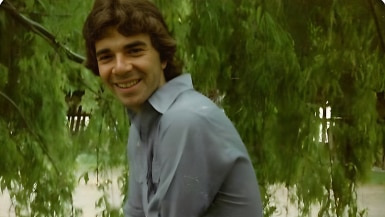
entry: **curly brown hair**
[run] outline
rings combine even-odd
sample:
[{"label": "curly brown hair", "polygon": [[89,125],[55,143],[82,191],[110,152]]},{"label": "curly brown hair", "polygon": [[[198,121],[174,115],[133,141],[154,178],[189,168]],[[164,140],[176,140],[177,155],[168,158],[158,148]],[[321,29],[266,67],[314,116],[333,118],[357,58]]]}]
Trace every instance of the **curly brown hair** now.
[{"label": "curly brown hair", "polygon": [[141,33],[145,33],[149,34],[153,47],[159,52],[161,61],[166,61],[167,65],[164,71],[166,81],[168,81],[182,73],[182,67],[175,57],[176,49],[176,42],[169,31],[162,15],[158,8],[153,3],[148,0],[95,0],[93,7],[86,20],[83,27],[83,35],[86,47],[86,59],[85,66],[92,71],[95,75],[99,75],[99,72],[96,57],[95,42],[103,38],[105,33],[105,30],[110,27],[115,27],[119,33],[125,36],[128,36]]}]

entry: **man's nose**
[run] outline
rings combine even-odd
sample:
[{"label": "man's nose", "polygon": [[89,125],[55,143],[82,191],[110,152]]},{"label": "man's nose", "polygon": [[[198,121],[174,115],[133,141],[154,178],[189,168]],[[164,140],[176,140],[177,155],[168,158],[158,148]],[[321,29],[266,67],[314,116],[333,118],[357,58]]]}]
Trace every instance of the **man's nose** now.
[{"label": "man's nose", "polygon": [[122,55],[117,55],[116,57],[115,64],[114,68],[113,73],[118,74],[124,74],[130,72],[132,69],[132,62],[126,57]]}]

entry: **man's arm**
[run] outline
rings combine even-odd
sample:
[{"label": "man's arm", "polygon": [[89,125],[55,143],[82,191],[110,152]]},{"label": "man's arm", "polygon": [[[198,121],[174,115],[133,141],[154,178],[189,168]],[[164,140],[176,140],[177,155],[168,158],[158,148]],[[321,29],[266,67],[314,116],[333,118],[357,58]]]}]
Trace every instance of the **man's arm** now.
[{"label": "man's arm", "polygon": [[203,116],[197,115],[186,115],[185,111],[180,113],[173,113],[173,121],[161,126],[165,127],[163,134],[159,136],[160,141],[154,148],[155,155],[153,169],[153,173],[154,182],[158,184],[158,188],[156,193],[150,201],[149,208],[149,217],[198,217],[204,215],[211,204],[230,170],[235,159],[233,158],[234,154],[231,146],[224,141],[225,135],[218,135],[219,131],[217,126],[209,121]]}]

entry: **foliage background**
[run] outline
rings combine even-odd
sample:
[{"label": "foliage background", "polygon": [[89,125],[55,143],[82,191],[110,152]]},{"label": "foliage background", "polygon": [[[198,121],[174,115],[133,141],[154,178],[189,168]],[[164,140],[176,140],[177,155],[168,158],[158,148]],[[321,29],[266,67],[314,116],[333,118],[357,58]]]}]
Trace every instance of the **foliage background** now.
[{"label": "foliage background", "polygon": [[[222,107],[238,129],[252,157],[263,194],[266,217],[275,211],[273,194],[269,187],[278,184],[291,190],[290,198],[298,207],[303,215],[308,214],[311,203],[320,205],[319,216],[362,216],[366,211],[357,209],[355,192],[357,185],[366,178],[372,166],[383,164],[384,147],[385,87],[384,63],[385,7],[380,1],[370,0],[316,0],[310,1],[288,0],[225,0],[219,1],[197,0],[156,0],[179,44],[178,56],[185,62],[185,69],[192,74],[196,88],[212,98]],[[96,172],[101,175],[110,168],[123,168],[121,179],[125,181],[128,173],[125,150],[128,122],[124,109],[108,92],[104,92],[99,80],[83,67],[76,58],[68,58],[68,49],[83,56],[84,50],[81,35],[82,24],[93,1],[13,0],[12,4],[16,12],[42,25],[53,37],[34,33],[29,24],[24,24],[10,12],[10,2],[6,0],[0,8],[0,142],[0,190],[8,189],[18,216],[76,216],[82,214],[73,207],[72,195],[79,178],[88,179],[88,172]],[[68,128],[67,113],[80,107],[90,117],[87,128],[74,132]],[[76,159],[82,154],[97,156],[97,165],[81,175]],[[95,198],[99,206],[105,207],[103,216],[121,215],[118,211],[110,209],[105,198]],[[326,118],[326,110],[330,106],[332,113],[331,118]],[[124,193],[126,189],[125,183],[122,187]],[[101,191],[106,187],[100,184]]]}]

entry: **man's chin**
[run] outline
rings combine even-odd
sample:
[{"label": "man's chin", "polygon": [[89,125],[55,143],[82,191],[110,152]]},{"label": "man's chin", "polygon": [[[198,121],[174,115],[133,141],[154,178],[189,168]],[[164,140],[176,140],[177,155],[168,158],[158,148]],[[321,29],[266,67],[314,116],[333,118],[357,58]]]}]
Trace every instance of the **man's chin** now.
[{"label": "man's chin", "polygon": [[143,103],[141,103],[138,101],[129,100],[131,101],[123,100],[121,100],[121,102],[124,106],[130,110],[135,111],[133,112],[138,112],[140,108]]}]

